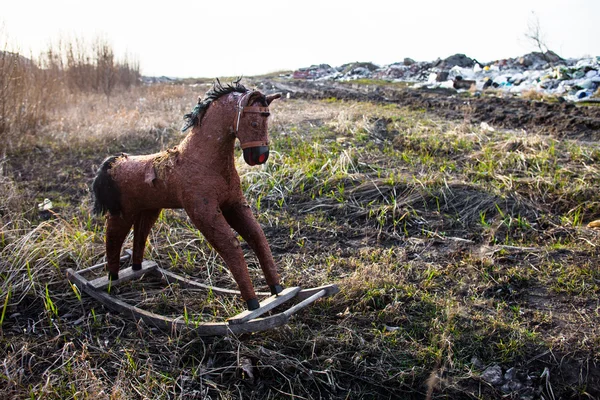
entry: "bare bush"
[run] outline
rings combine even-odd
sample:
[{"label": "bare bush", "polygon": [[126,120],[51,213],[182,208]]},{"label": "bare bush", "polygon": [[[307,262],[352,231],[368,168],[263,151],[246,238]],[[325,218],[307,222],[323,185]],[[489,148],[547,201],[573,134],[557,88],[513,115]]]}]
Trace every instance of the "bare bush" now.
[{"label": "bare bush", "polygon": [[528,21],[528,25],[526,33],[524,34],[527,40],[538,49],[540,53],[547,62],[551,63],[556,60],[553,60],[552,55],[557,55],[553,51],[549,49],[545,35],[542,29],[541,24],[539,18],[533,11],[532,14]]},{"label": "bare bush", "polygon": [[104,93],[108,101],[110,100],[110,96],[117,83],[117,79],[119,78],[118,71],[115,61],[114,53],[109,43],[99,38],[94,44],[94,48],[96,67],[96,81],[97,91]]},{"label": "bare bush", "polygon": [[140,82],[139,64],[126,56],[123,61],[117,59],[109,42],[99,38],[91,46],[81,39],[61,41],[55,46],[50,46],[36,58],[24,56],[18,52],[9,51],[6,36],[0,30],[0,155],[5,155],[12,147],[17,147],[31,136],[36,134],[36,130],[47,121],[50,115],[64,108],[76,96],[87,93],[102,93],[108,100],[117,88],[129,89]]},{"label": "bare bush", "polygon": [[67,67],[67,80],[70,90],[75,91],[91,91],[93,81],[91,78],[94,74],[93,56],[88,51],[84,42],[80,39],[75,39],[74,41],[70,41],[67,45],[65,52]]}]

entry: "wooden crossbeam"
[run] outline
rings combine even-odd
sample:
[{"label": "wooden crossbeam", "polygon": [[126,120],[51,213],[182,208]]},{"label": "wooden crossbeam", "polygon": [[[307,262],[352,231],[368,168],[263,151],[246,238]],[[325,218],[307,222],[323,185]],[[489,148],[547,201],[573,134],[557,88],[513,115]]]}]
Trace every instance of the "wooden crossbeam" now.
[{"label": "wooden crossbeam", "polygon": [[323,286],[312,288],[303,289],[297,294],[296,299],[302,301],[314,295],[314,294],[323,290],[326,292],[323,297],[332,296],[340,291],[338,286],[334,284],[329,284]]},{"label": "wooden crossbeam", "polygon": [[141,269],[136,271],[129,267],[123,270],[119,271],[119,280],[109,280],[107,275],[87,282],[87,285],[91,287],[96,290],[104,289],[110,286],[114,287],[122,283],[138,278],[147,273],[154,271],[158,266],[156,262],[150,261],[143,261]]},{"label": "wooden crossbeam", "polygon": [[[162,277],[167,283],[178,283],[181,287],[195,289],[199,289],[204,290],[211,291],[215,294],[220,295],[241,295],[240,291],[231,289],[221,288],[200,283],[174,273],[159,267],[152,273]],[[271,294],[268,292],[255,292],[259,296],[267,296]]]},{"label": "wooden crossbeam", "polygon": [[233,317],[228,319],[229,324],[241,324],[256,318],[260,316],[281,304],[292,298],[300,291],[300,287],[291,287],[285,289],[277,295],[274,295],[260,302],[260,308],[253,310],[247,310]]},{"label": "wooden crossbeam", "polygon": [[[105,261],[100,263],[99,263],[87,268],[80,270],[76,271],[81,275],[96,270],[105,266],[108,263]],[[129,260],[130,259],[132,255],[132,251],[128,249],[124,250],[124,255],[120,257],[120,262],[124,262]]]}]

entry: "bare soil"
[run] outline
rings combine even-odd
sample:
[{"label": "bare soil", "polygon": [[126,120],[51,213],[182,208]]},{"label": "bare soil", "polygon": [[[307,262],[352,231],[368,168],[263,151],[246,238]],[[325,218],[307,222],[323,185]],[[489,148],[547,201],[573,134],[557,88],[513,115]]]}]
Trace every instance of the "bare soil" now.
[{"label": "bare soil", "polygon": [[452,89],[422,89],[404,88],[391,85],[360,84],[295,80],[263,82],[263,87],[288,94],[295,98],[319,99],[336,98],[342,100],[350,100],[392,103],[428,111],[451,120],[468,120],[474,123],[485,122],[495,127],[510,129],[524,129],[532,133],[541,133],[561,138],[565,137],[592,140],[600,140],[600,106],[578,106],[570,102],[546,101],[535,101],[491,91],[475,96],[468,92],[458,93]]},{"label": "bare soil", "polygon": [[[375,158],[356,163],[359,171],[328,183],[327,190],[345,188],[339,199],[318,194],[321,182],[305,192],[293,191],[282,200],[270,193],[259,200],[249,188],[251,201],[282,271],[286,286],[338,283],[343,292],[294,317],[288,326],[261,334],[209,339],[161,331],[121,318],[84,295],[79,302],[64,278],[64,270],[90,265],[95,259],[77,259],[77,250],[53,246],[49,251],[67,253],[35,290],[13,294],[21,299],[7,309],[0,342],[5,367],[0,376],[10,382],[0,394],[18,398],[32,397],[29,393],[54,398],[78,397],[75,391],[100,398],[285,398],[409,398],[498,399],[600,398],[600,285],[598,232],[561,222],[561,217],[585,202],[587,216],[600,216],[594,209],[600,199],[593,187],[568,196],[554,196],[550,186],[542,199],[538,181],[524,179],[510,190],[498,191],[490,185],[451,181],[433,187],[424,182],[422,192],[402,182],[379,178],[374,171],[398,170],[398,175],[418,174],[382,151],[411,145],[401,132],[393,131],[391,120],[365,115],[374,124],[362,146],[373,145]],[[486,122],[496,129],[522,130],[524,134],[539,135],[593,142],[600,140],[600,107],[503,97],[491,92],[478,97],[444,90],[418,90],[392,86],[273,80],[257,82],[262,91],[290,93],[290,99],[332,99],[391,104],[424,112],[428,118],[460,122],[470,126]],[[137,155],[157,150],[157,140],[125,140],[101,148],[64,150],[45,145],[10,157],[5,165],[30,205],[46,197],[55,199],[54,215],[41,215],[33,205],[23,212],[32,227],[46,219],[56,220],[66,213],[82,219],[90,205],[89,185],[102,158],[124,150]],[[172,270],[214,280],[219,286],[236,288],[229,274],[215,262],[216,255],[196,234],[181,211],[168,212],[156,226],[149,251],[153,259]],[[180,315],[183,305],[207,315],[242,307],[239,299],[225,305],[203,295],[176,289],[165,290],[158,281],[124,287],[118,294],[129,301],[168,315]],[[327,118],[308,115],[291,124],[304,142],[328,124]],[[102,219],[90,217],[94,232],[77,245],[102,254]],[[401,229],[391,211],[379,219],[369,211],[393,198],[408,223]],[[505,376],[513,367],[517,374],[497,385],[484,379],[484,372],[497,365]],[[523,229],[502,225],[501,208],[531,224]],[[254,282],[262,282],[260,270],[247,245],[243,244]],[[513,153],[529,144],[511,141],[500,148]],[[57,307],[57,315],[49,314],[44,288]],[[295,137],[284,128],[279,133],[281,142]],[[517,244],[505,244],[491,237],[514,239]],[[451,155],[460,169],[463,154]],[[165,142],[181,140],[175,132]],[[327,137],[333,143],[345,136]],[[82,234],[75,229],[66,236]]]}]

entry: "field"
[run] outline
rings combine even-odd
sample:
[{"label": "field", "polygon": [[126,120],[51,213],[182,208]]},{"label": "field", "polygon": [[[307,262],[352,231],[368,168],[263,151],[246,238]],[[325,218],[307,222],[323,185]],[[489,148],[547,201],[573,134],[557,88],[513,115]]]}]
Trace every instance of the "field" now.
[{"label": "field", "polygon": [[[600,396],[600,259],[597,246],[600,233],[586,225],[600,217],[599,108],[545,101],[418,91],[376,82],[328,86],[263,77],[244,80],[245,86],[291,94],[273,103],[270,130],[272,145],[268,163],[258,168],[237,163],[247,197],[268,238],[286,286],[339,285],[341,292],[296,315],[287,326],[263,333],[202,339],[189,332],[164,332],[109,311],[67,283],[65,270],[90,266],[103,260],[104,218],[91,215],[90,183],[104,157],[117,153],[143,154],[162,150],[179,143],[182,118],[209,87],[208,83],[136,86],[110,94],[80,94],[67,106],[58,108],[14,140],[0,166],[0,398],[98,399],[379,398],[525,399],[596,398]],[[220,286],[236,288],[221,260],[180,210],[164,210],[151,235],[145,255],[162,266]],[[117,294],[128,301],[166,315],[187,314],[192,321],[224,320],[244,307],[240,298],[222,298],[152,282],[127,284]],[[255,287],[266,289],[254,255],[244,246]],[[47,197],[53,205],[50,211],[37,208]]]}]

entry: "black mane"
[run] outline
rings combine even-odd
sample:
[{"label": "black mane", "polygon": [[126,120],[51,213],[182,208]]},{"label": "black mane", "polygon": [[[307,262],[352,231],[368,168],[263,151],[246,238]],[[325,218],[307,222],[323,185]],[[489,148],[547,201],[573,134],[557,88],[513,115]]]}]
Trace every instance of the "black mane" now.
[{"label": "black mane", "polygon": [[233,92],[244,93],[248,92],[248,89],[240,83],[241,77],[231,83],[224,85],[218,79],[213,83],[213,87],[207,91],[203,99],[199,99],[198,103],[190,113],[184,115],[184,124],[181,130],[183,132],[193,126],[197,125],[202,117],[203,114],[212,102],[222,96]]}]

